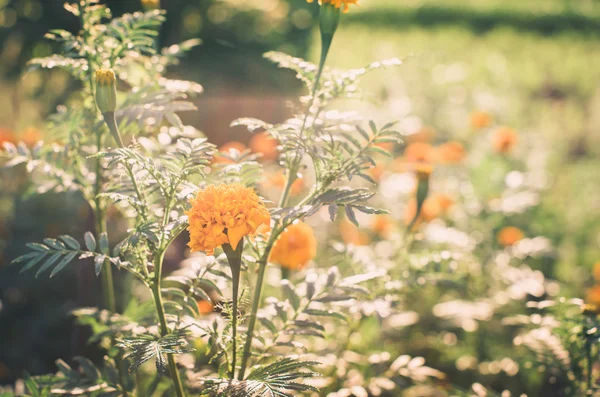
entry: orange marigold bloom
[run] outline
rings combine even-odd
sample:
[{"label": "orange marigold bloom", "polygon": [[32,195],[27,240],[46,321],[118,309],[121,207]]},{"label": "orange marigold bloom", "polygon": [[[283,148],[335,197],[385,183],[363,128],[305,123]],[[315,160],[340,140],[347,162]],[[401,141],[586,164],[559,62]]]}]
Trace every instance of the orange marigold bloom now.
[{"label": "orange marigold bloom", "polygon": [[33,146],[39,142],[43,138],[42,134],[40,130],[34,127],[29,127],[25,129],[20,133],[20,139],[18,139],[22,141],[28,146]]},{"label": "orange marigold bloom", "polygon": [[412,143],[407,146],[404,152],[404,157],[406,161],[414,163],[430,163],[434,161],[435,156],[435,152],[433,147],[430,143],[416,141]]},{"label": "orange marigold bloom", "polygon": [[[243,152],[248,149],[243,143],[236,141],[230,141],[219,147],[219,152],[230,154],[230,151],[234,150],[239,152]],[[234,163],[229,159],[219,155],[215,155],[213,159],[213,163],[225,163],[223,164]]]},{"label": "orange marigold bloom", "polygon": [[253,152],[263,154],[262,158],[267,161],[272,161],[277,159],[278,155],[278,146],[279,144],[277,140],[273,138],[270,134],[265,132],[254,134],[249,143],[250,148]]},{"label": "orange marigold bloom", "polygon": [[[441,193],[435,193],[425,199],[417,223],[422,222],[429,222],[435,219],[446,215],[454,203],[453,199],[446,195]],[[415,215],[417,208],[417,202],[415,198],[413,198],[406,204],[404,215],[405,224],[410,224]]]},{"label": "orange marigold bloom", "polygon": [[600,284],[598,284],[587,290],[586,303],[593,305],[597,307],[600,307]]},{"label": "orange marigold bloom", "polygon": [[463,161],[466,156],[466,152],[464,146],[460,143],[455,141],[451,141],[441,145],[437,147],[437,158],[440,163],[447,164],[457,164]]},{"label": "orange marigold bloom", "polygon": [[493,145],[496,151],[500,153],[506,153],[512,150],[518,141],[518,137],[517,133],[514,129],[506,127],[501,127],[496,130],[493,137]]},{"label": "orange marigold bloom", "polygon": [[0,127],[0,145],[1,145],[5,142],[14,143],[15,139],[13,131],[9,129]]},{"label": "orange marigold bloom", "polygon": [[316,256],[317,246],[317,242],[312,227],[304,223],[300,222],[288,226],[279,236],[274,245],[269,257],[269,262],[277,263],[283,267],[293,270],[299,270],[304,268],[310,260]]},{"label": "orange marigold bloom", "polygon": [[492,118],[490,114],[485,112],[480,111],[476,111],[471,114],[470,119],[470,123],[472,128],[475,129],[480,129],[484,128],[488,126],[492,123]]},{"label": "orange marigold bloom", "polygon": [[213,313],[214,309],[214,307],[211,302],[210,302],[206,300],[198,300],[197,303],[198,310],[201,315],[207,315]]},{"label": "orange marigold bloom", "polygon": [[344,220],[340,222],[339,226],[342,239],[346,244],[352,244],[358,246],[369,245],[370,240],[367,234],[359,229],[358,227],[348,220],[344,218]]},{"label": "orange marigold bloom", "polygon": [[216,248],[228,242],[235,251],[239,242],[244,236],[255,234],[258,227],[263,224],[268,225],[270,221],[270,215],[264,204],[253,189],[237,184],[223,185],[212,185],[199,192],[196,198],[189,200],[193,207],[186,212],[189,222],[190,241],[188,245],[192,251],[204,251],[211,256]]},{"label": "orange marigold bloom", "polygon": [[381,237],[386,238],[390,233],[393,229],[393,223],[389,216],[385,215],[379,215],[375,216],[371,225],[372,230]]},{"label": "orange marigold bloom", "polygon": [[[349,6],[350,4],[354,4],[358,5],[358,0],[319,0],[319,4],[331,4],[337,8],[341,8],[343,5],[343,12],[348,12],[349,10]],[[314,0],[307,0],[309,4],[314,2]]]},{"label": "orange marigold bloom", "polygon": [[594,264],[593,271],[593,276],[596,281],[600,281],[600,262],[598,262]]},{"label": "orange marigold bloom", "polygon": [[509,246],[513,245],[524,238],[524,234],[519,228],[511,226],[507,226],[509,227],[505,227],[498,232],[497,239],[500,244],[504,246]]},{"label": "orange marigold bloom", "polygon": [[[271,176],[267,176],[267,185],[273,186],[281,189],[285,188],[286,178],[284,174],[284,171],[281,171]],[[296,195],[300,193],[305,187],[304,178],[297,178],[292,184],[290,191],[291,195]]]}]

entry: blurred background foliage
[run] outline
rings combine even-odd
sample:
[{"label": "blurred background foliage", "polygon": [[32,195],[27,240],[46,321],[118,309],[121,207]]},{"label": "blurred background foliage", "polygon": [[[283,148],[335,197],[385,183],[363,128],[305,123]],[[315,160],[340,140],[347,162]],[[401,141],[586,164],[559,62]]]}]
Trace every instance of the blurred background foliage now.
[{"label": "blurred background foliage", "polygon": [[[484,111],[498,123],[537,137],[529,144],[548,159],[551,188],[533,214],[506,220],[506,224],[520,227],[526,234],[547,236],[558,250],[554,258],[534,264],[547,276],[566,283],[565,295],[580,297],[589,283],[592,265],[600,259],[600,83],[600,1],[585,0],[361,0],[362,5],[343,19],[328,65],[344,68],[362,67],[375,59],[410,56],[406,65],[376,74],[365,81],[371,91],[370,118],[377,120],[399,119],[407,135],[428,127],[439,141],[469,139],[472,112]],[[276,123],[288,116],[286,101],[298,94],[299,86],[291,74],[277,69],[261,57],[266,50],[280,50],[296,56],[317,59],[319,49],[314,20],[316,8],[301,0],[162,0],[169,16],[160,36],[161,46],[199,37],[204,43],[189,54],[180,66],[170,71],[170,77],[198,81],[206,90],[196,101],[199,111],[184,116],[184,122],[202,129],[216,145],[236,139],[247,143],[249,136],[241,129],[229,129],[230,120],[247,115]],[[25,242],[89,229],[91,215],[82,200],[64,194],[20,199],[28,187],[25,169],[19,174],[0,174],[0,383],[10,383],[26,371],[36,374],[52,371],[55,358],[87,355],[84,330],[73,327],[67,313],[74,307],[98,303],[98,281],[85,266],[71,268],[61,279],[34,279],[31,274],[20,276],[6,264],[20,252]],[[22,76],[27,59],[51,54],[53,49],[42,37],[51,28],[78,29],[79,25],[62,7],[63,0],[0,0],[0,141],[20,139],[30,143],[40,137],[50,139],[42,121],[77,88],[63,71],[37,72]],[[141,9],[138,0],[106,1],[116,15]],[[65,206],[80,208],[80,218],[65,220]],[[479,184],[485,192],[485,174]]]}]

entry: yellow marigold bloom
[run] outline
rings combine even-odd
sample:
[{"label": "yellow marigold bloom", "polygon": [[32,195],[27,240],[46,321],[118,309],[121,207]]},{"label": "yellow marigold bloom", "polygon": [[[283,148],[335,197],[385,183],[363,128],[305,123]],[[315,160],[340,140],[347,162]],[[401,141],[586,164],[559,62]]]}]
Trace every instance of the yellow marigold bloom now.
[{"label": "yellow marigold bloom", "polygon": [[518,134],[514,129],[506,127],[501,127],[496,130],[493,137],[493,145],[496,151],[500,153],[506,153],[512,150],[518,141]]},{"label": "yellow marigold bloom", "polygon": [[317,242],[312,227],[304,223],[300,222],[288,226],[280,235],[274,245],[269,258],[269,262],[277,263],[283,267],[293,270],[299,270],[305,267],[307,263],[316,256]]},{"label": "yellow marigold bloom", "polygon": [[253,189],[237,184],[228,185],[227,184],[209,186],[204,190],[200,191],[195,199],[191,199],[192,208],[186,212],[189,222],[190,241],[188,245],[192,251],[205,251],[208,255],[212,255],[215,248],[227,243],[235,250],[243,236],[255,234],[259,226],[263,224],[268,225],[270,221],[270,215],[264,204]]},{"label": "yellow marigold bloom", "polygon": [[515,244],[524,238],[524,234],[519,228],[511,226],[507,226],[500,230],[497,236],[497,239],[500,244],[504,246],[510,246]]},{"label": "yellow marigold bloom", "polygon": [[[354,4],[358,5],[358,0],[319,0],[319,4],[331,4],[337,8],[341,8],[343,5],[343,12],[348,12],[349,10],[349,6],[350,4]],[[312,3],[315,1],[313,0],[306,0],[310,3]]]},{"label": "yellow marigold bloom", "polygon": [[100,69],[96,71],[95,76],[96,83],[99,85],[111,85],[115,83],[116,81],[116,76],[113,70],[111,69]]}]

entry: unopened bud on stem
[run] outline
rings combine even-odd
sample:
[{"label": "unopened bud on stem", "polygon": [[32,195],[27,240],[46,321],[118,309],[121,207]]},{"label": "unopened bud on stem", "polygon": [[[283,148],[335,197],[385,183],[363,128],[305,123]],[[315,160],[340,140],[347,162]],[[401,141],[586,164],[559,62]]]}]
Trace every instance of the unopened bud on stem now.
[{"label": "unopened bud on stem", "polygon": [[97,105],[101,113],[110,112],[115,112],[117,106],[116,77],[114,71],[111,69],[100,69],[95,72],[96,92],[95,96]]}]

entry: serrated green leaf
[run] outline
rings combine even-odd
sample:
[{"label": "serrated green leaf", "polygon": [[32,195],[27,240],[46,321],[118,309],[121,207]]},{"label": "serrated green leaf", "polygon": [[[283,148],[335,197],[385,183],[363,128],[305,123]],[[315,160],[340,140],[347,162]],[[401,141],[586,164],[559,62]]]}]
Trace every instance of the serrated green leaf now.
[{"label": "serrated green leaf", "polygon": [[95,252],[96,248],[96,240],[92,233],[88,231],[89,232],[86,232],[84,236],[85,244],[88,250],[92,252]]}]

